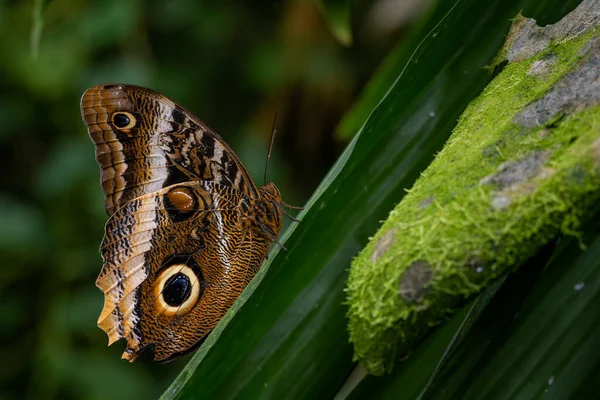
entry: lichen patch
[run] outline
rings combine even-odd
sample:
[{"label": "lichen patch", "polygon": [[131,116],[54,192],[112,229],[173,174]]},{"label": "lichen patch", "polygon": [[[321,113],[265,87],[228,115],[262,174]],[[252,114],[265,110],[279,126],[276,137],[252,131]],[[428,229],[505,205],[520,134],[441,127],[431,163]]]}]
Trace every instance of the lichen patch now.
[{"label": "lichen patch", "polygon": [[435,198],[433,195],[427,197],[423,200],[419,204],[422,209],[426,208],[432,204]]},{"label": "lichen patch", "polygon": [[376,242],[375,247],[371,256],[371,262],[375,262],[383,256],[389,249],[392,244],[396,238],[397,229],[393,228],[387,232]]},{"label": "lichen patch", "polygon": [[596,36],[590,40],[582,47],[578,53],[578,57],[584,57],[589,51],[593,46],[597,45],[598,42],[600,42],[600,36]]},{"label": "lichen patch", "polygon": [[528,181],[539,173],[550,154],[550,152],[546,151],[544,152],[534,151],[527,156],[517,161],[504,163],[498,167],[498,172],[483,178],[480,182],[482,184],[494,184],[499,191],[521,183]]},{"label": "lichen patch", "polygon": [[519,17],[522,18],[515,21],[508,36],[509,42],[508,42],[506,55],[509,62],[517,62],[535,55],[547,48],[550,43],[551,39],[545,32],[545,28],[537,26],[536,19]]},{"label": "lichen patch", "polygon": [[510,31],[507,40],[504,50],[505,57],[510,63],[521,61],[534,56],[547,48],[553,42],[557,42],[571,39],[575,37],[580,36],[600,23],[600,0],[584,0],[578,7],[558,22],[544,27],[537,26],[535,19],[519,16],[516,18]]},{"label": "lichen patch", "polygon": [[432,270],[428,263],[424,261],[416,261],[408,267],[402,276],[399,283],[399,292],[401,297],[406,301],[413,303],[420,302],[425,296],[428,290],[428,285],[431,281],[433,276]]},{"label": "lichen patch", "polygon": [[550,54],[538,60],[533,62],[528,72],[528,75],[533,76],[539,76],[537,77],[543,76],[549,74],[552,70],[558,59],[556,55]]},{"label": "lichen patch", "polygon": [[595,42],[588,50],[584,60],[572,71],[559,80],[552,89],[545,96],[529,105],[514,117],[514,122],[521,126],[528,127],[534,127],[544,125],[558,116],[573,113],[594,105],[600,104],[600,40]]},{"label": "lichen patch", "polygon": [[503,193],[501,192],[499,193],[495,193],[492,198],[491,205],[495,210],[501,210],[506,208],[511,205],[512,199],[507,193]]}]

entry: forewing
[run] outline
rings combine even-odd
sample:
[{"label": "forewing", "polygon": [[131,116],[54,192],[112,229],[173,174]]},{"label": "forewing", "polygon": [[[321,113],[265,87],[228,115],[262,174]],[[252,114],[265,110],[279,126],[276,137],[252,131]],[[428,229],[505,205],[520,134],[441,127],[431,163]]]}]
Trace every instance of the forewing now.
[{"label": "forewing", "polygon": [[96,158],[101,170],[101,182],[105,195],[105,209],[110,216],[120,207],[139,196],[154,192],[176,183],[196,180],[210,182],[233,188],[247,196],[257,198],[257,190],[249,174],[235,154],[220,137],[198,118],[168,98],[150,89],[124,84],[109,84],[92,87],[85,92],[81,101],[81,113],[96,148]]}]

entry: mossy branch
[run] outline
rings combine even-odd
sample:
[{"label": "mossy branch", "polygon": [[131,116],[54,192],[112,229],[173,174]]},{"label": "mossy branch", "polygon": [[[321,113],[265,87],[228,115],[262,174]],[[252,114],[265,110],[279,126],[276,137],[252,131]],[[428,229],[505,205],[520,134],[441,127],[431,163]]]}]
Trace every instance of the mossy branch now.
[{"label": "mossy branch", "polygon": [[590,206],[600,195],[600,1],[584,0],[579,7],[556,24],[541,28],[532,20],[518,16],[495,65],[507,64],[502,71],[466,109],[446,146],[352,264],[347,290],[350,339],[354,345],[355,356],[370,373],[378,375],[391,370],[395,361],[408,355],[412,346],[433,326],[441,322],[468,298],[476,294],[494,279],[512,270],[536,253],[539,248],[560,234],[577,235],[579,224]]}]

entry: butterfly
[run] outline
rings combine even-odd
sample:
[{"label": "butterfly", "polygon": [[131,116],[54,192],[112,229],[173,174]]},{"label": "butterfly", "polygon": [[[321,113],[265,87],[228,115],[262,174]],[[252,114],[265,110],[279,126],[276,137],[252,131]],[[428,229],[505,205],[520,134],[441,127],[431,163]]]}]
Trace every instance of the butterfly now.
[{"label": "butterfly", "polygon": [[107,333],[110,345],[123,337],[128,342],[122,358],[133,361],[146,349],[153,350],[155,361],[167,361],[194,350],[219,321],[258,271],[272,242],[276,242],[282,223],[282,215],[287,215],[278,189],[271,181],[258,189],[246,168],[227,144],[201,120],[170,99],[151,89],[125,84],[103,84],[87,89],[81,100],[81,114],[95,147],[96,158],[101,170],[101,185],[105,195],[105,209],[109,216],[100,250],[104,264],[95,284],[104,294],[104,304],[97,325]]}]

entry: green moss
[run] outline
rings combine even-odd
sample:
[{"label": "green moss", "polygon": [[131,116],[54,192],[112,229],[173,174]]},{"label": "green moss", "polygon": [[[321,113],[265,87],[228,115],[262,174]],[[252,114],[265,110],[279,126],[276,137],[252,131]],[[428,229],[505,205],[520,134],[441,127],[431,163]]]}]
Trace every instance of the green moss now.
[{"label": "green moss", "polygon": [[[579,37],[556,40],[528,59],[507,64],[503,70],[467,108],[445,147],[353,263],[348,281],[349,329],[357,360],[361,361],[370,373],[381,374],[391,369],[395,361],[408,355],[411,347],[429,328],[441,322],[470,296],[477,293],[492,280],[516,267],[534,254],[543,245],[562,233],[576,235],[580,220],[591,202],[600,197],[599,161],[600,153],[600,106],[594,89],[586,96],[586,73],[600,55],[599,29],[594,28]],[[543,123],[530,124],[537,119]]]}]

